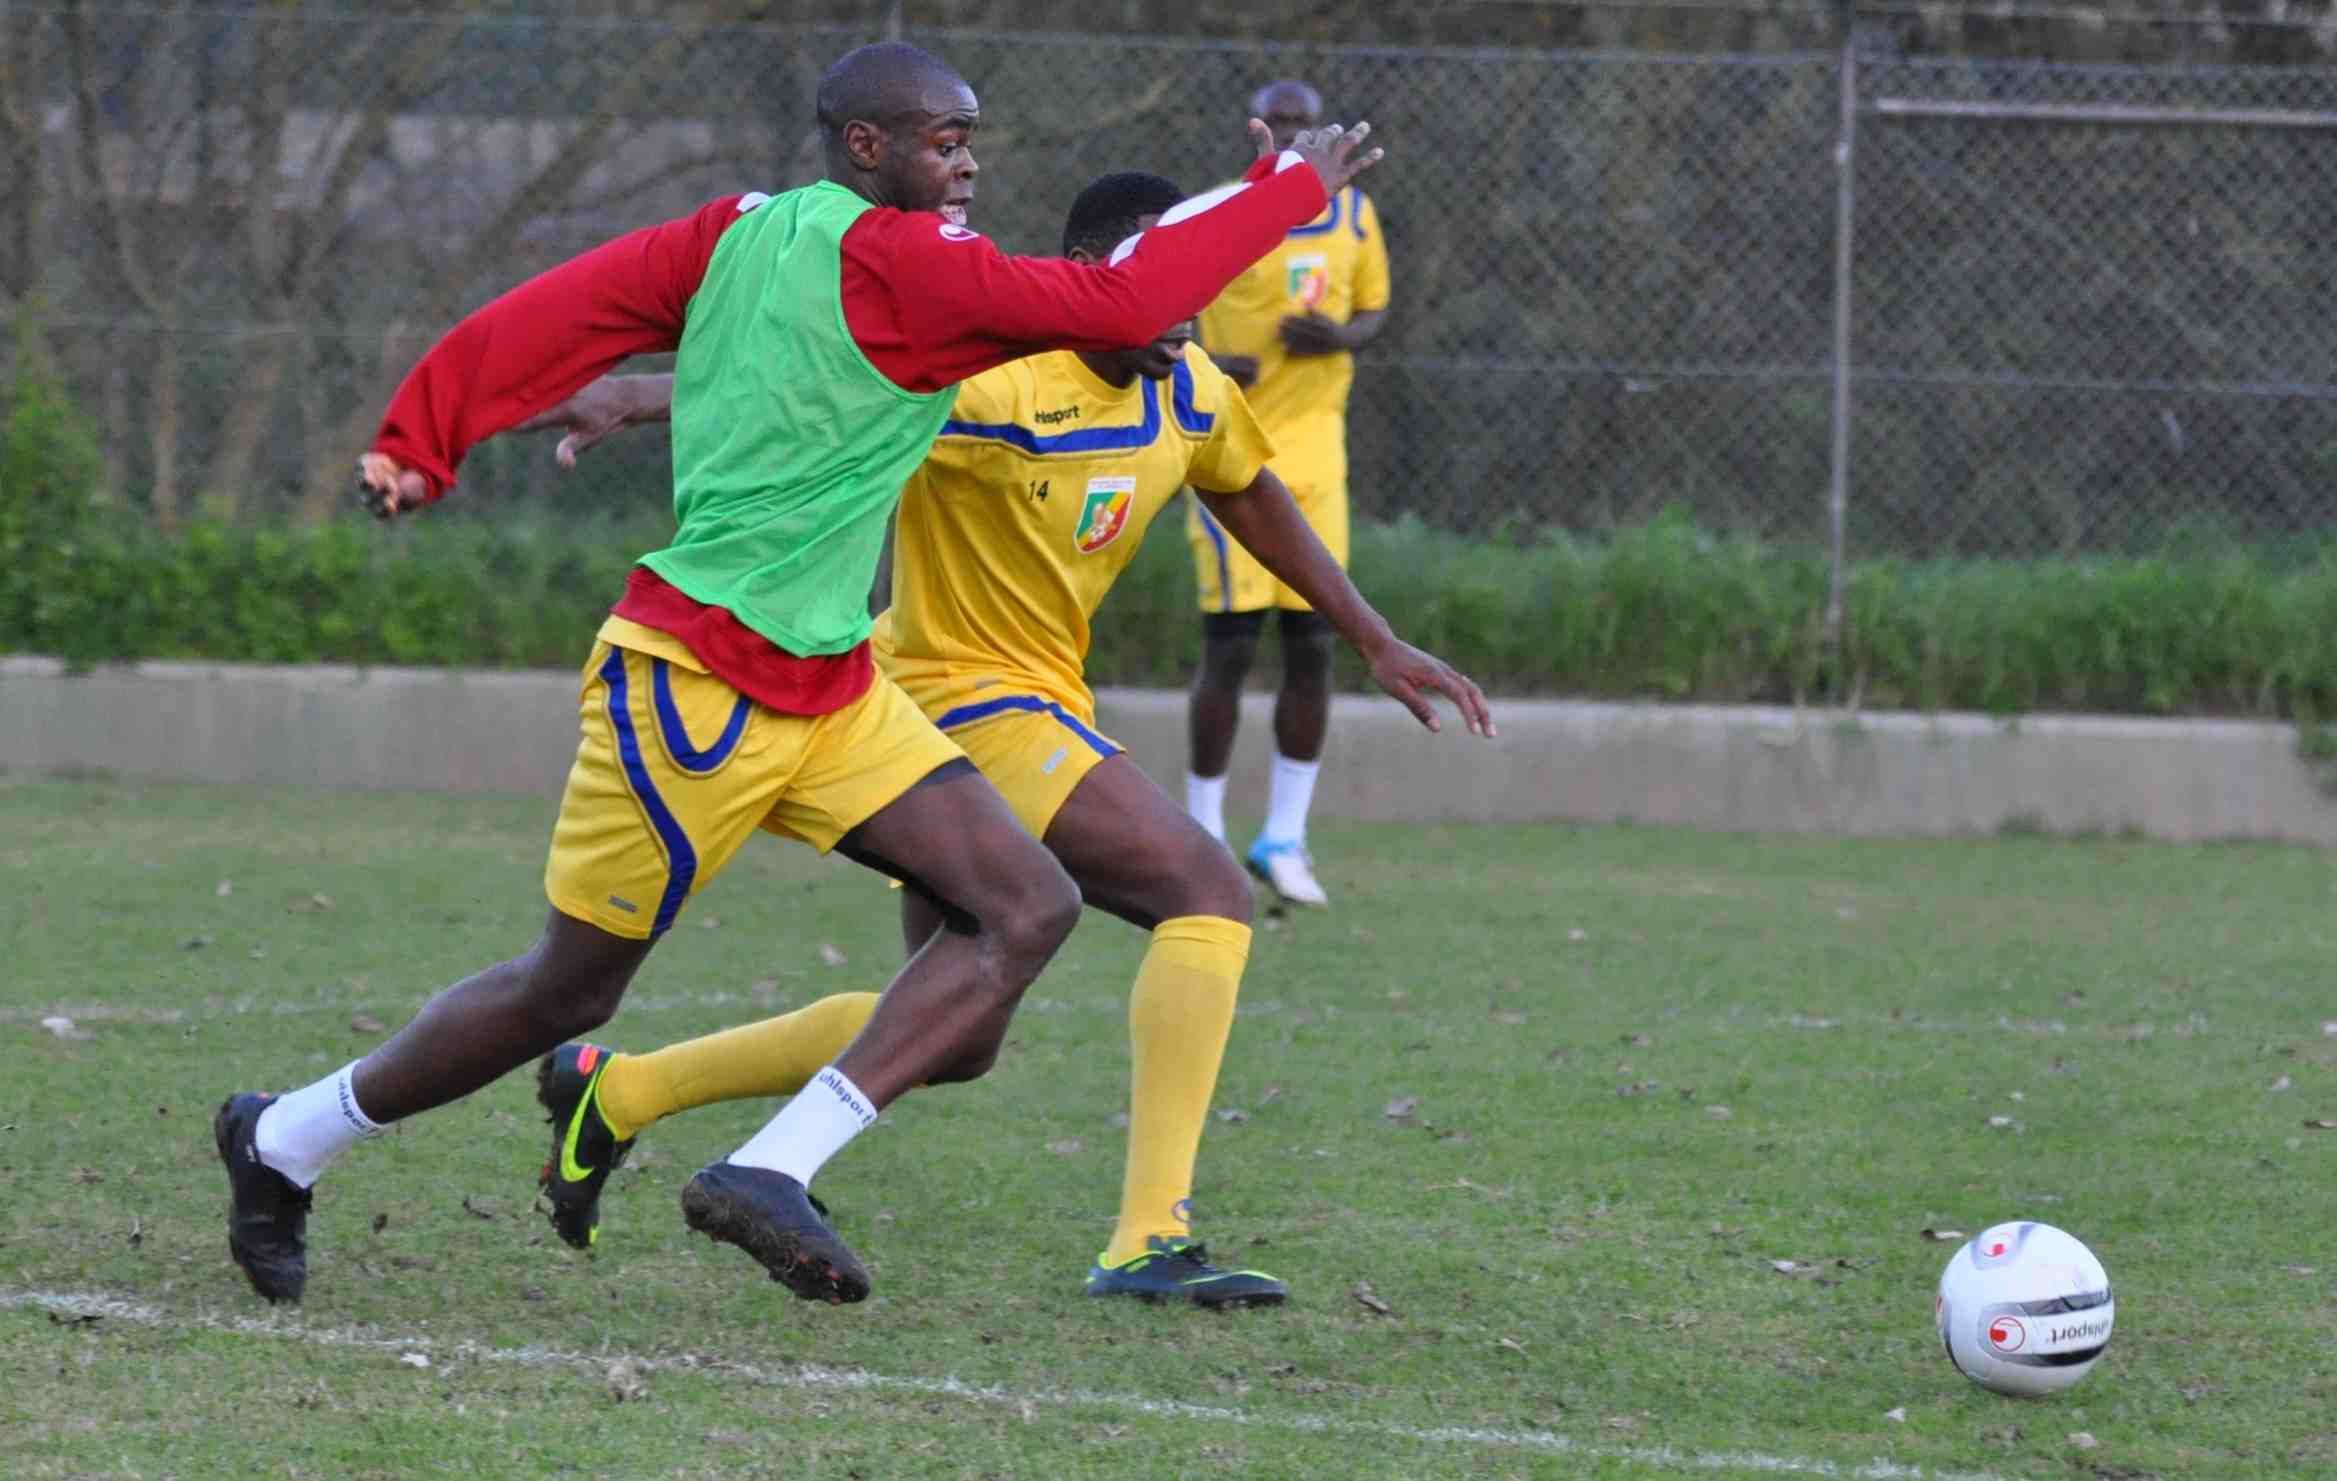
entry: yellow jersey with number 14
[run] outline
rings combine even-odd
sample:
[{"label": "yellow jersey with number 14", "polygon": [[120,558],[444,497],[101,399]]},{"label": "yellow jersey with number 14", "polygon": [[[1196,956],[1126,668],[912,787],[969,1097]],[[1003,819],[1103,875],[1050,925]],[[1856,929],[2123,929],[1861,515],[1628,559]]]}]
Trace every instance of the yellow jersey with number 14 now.
[{"label": "yellow jersey with number 14", "polygon": [[1321,356],[1289,356],[1277,331],[1282,318],[1314,311],[1342,324],[1358,313],[1386,309],[1390,296],[1388,258],[1375,206],[1359,187],[1351,186],[1334,196],[1321,217],[1288,233],[1281,244],[1232,282],[1199,319],[1200,338],[1211,352],[1257,357],[1260,375],[1246,395],[1258,419],[1275,444],[1275,472],[1295,490],[1317,490],[1343,485],[1346,472],[1345,415],[1353,374],[1353,354],[1344,352]]},{"label": "yellow jersey with number 14", "polygon": [[991,690],[1045,695],[1092,724],[1093,700],[1083,675],[1092,615],[1139,546],[1148,525],[1182,486],[1234,493],[1250,486],[1274,450],[1239,392],[1197,346],[1189,346],[1169,380],[1112,387],[1069,350],[1036,355],[983,373],[961,384],[954,408],[926,459],[905,485],[897,517],[891,606],[874,633],[877,662],[931,710],[932,696]]}]

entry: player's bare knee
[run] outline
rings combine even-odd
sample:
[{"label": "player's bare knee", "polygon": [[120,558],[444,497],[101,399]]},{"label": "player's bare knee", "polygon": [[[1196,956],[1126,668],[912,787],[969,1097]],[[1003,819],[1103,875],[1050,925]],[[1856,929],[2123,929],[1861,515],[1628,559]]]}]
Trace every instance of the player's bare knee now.
[{"label": "player's bare knee", "polygon": [[1200,688],[1239,691],[1245,683],[1254,658],[1254,644],[1248,641],[1211,641],[1205,644],[1203,657],[1196,683]]},{"label": "player's bare knee", "polygon": [[1030,880],[998,918],[997,928],[1005,946],[1013,956],[1031,963],[1032,974],[1052,956],[1077,924],[1083,903],[1078,887],[1049,854],[1045,856],[1051,869]]},{"label": "player's bare knee", "polygon": [[1253,921],[1255,896],[1246,874],[1225,846],[1196,829],[1177,872],[1186,883],[1185,907],[1178,914],[1218,917],[1248,926]]},{"label": "player's bare knee", "polygon": [[1310,691],[1327,691],[1331,683],[1335,646],[1334,635],[1326,629],[1317,629],[1310,626],[1295,633],[1285,627],[1282,644],[1283,684],[1285,688]]}]

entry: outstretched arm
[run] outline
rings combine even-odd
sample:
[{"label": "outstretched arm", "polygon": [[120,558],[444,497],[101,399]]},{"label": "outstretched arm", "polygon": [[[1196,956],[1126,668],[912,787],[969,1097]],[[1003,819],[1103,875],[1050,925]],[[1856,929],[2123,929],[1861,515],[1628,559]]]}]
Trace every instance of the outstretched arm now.
[{"label": "outstretched arm", "polygon": [[670,350],[678,344],[685,310],[721,234],[737,217],[740,197],[714,202],[691,216],[624,235],[521,284],[460,321],[407,373],[359,467],[360,498],[384,519],[444,495],[471,446],[558,403],[631,355]]},{"label": "outstretched arm", "polygon": [[1471,733],[1491,738],[1497,731],[1479,686],[1437,657],[1402,641],[1366,601],[1306,521],[1284,483],[1269,469],[1261,469],[1253,482],[1239,493],[1194,490],[1209,514],[1276,578],[1303,597],[1369,663],[1375,683],[1406,706],[1431,732],[1441,729],[1435,712],[1422,690],[1436,690],[1456,705]]},{"label": "outstretched arm", "polygon": [[1381,150],[1360,148],[1369,125],[1304,133],[1289,151],[1274,152],[1263,123],[1252,123],[1263,142],[1260,157],[1241,182],[1187,200],[1163,215],[1159,224],[1123,242],[1104,265],[1009,255],[978,234],[924,213],[870,212],[843,237],[845,318],[856,342],[887,378],[911,391],[937,391],[998,364],[1051,348],[1102,351],[1142,344],[1206,307],[1231,281],[1280,241],[1288,229],[1314,217],[1332,192],[1380,159]]}]

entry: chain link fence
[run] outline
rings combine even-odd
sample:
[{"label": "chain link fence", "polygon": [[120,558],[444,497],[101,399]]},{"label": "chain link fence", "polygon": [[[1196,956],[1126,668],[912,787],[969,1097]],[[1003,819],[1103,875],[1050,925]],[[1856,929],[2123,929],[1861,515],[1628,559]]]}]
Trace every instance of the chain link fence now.
[{"label": "chain link fence", "polygon": [[[0,5],[0,288],[20,325],[37,324],[100,436],[116,498],[159,519],[315,517],[339,507],[345,469],[402,370],[460,313],[545,265],[718,194],[811,179],[810,94],[821,67],[870,32],[340,11]],[[1119,37],[910,32],[963,70],[985,102],[977,225],[1015,251],[1053,251],[1069,198],[1099,172],[1144,167],[1200,190],[1242,166],[1245,99],[1270,77],[1308,78],[1342,118],[1370,117],[1391,157],[1368,181],[1389,235],[1396,299],[1388,333],[1359,360],[1352,420],[1353,485],[1362,514],[1508,538],[1554,527],[1593,533],[1675,508],[1711,530],[1813,544],[1829,537],[1843,54],[1737,56],[1295,47]],[[1867,52],[1856,69],[1847,536],[1850,553],[2037,555],[2315,532],[2337,521],[2337,338],[2325,333],[2337,232],[2337,70],[2073,67],[1906,59]],[[465,471],[468,503],[663,501],[662,438],[597,453],[560,485],[540,444],[491,442]]]}]

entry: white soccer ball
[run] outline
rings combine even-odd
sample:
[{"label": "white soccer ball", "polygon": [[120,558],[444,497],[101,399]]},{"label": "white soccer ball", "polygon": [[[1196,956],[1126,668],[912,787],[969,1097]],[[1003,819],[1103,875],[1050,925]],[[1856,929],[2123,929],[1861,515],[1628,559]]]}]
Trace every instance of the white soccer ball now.
[{"label": "white soccer ball", "polygon": [[2116,1311],[2105,1267],[2083,1243],[2055,1226],[2020,1220],[1992,1226],[1967,1243],[1949,1260],[1940,1280],[1935,1308],[1938,1331],[1952,1363],[1967,1377],[1988,1390],[2016,1396],[2039,1396],[2073,1386],[2096,1365],[2111,1336]]}]

